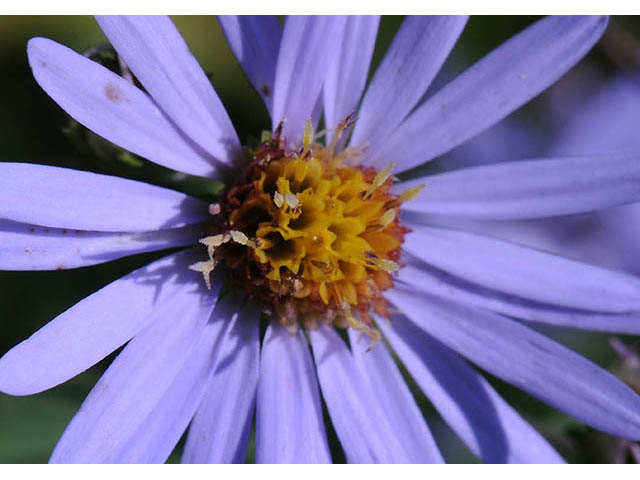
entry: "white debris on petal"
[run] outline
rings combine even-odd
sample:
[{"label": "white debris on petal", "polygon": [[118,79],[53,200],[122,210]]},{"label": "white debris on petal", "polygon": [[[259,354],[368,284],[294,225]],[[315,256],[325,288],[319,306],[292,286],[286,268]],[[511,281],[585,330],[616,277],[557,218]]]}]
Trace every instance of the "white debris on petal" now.
[{"label": "white debris on petal", "polygon": [[207,247],[209,257],[211,258],[213,255],[214,249],[229,240],[222,234],[217,234],[217,235],[205,237],[199,240],[199,242]]},{"label": "white debris on petal", "polygon": [[283,206],[284,202],[284,198],[282,194],[280,192],[276,191],[274,194],[274,196],[273,201],[277,208],[281,208]]},{"label": "white debris on petal", "polygon": [[213,259],[203,262],[198,262],[187,267],[191,270],[199,272],[203,275],[207,289],[211,288],[210,276],[215,267],[215,263]]},{"label": "white debris on petal", "polygon": [[207,237],[200,239],[200,243],[205,244],[203,245],[217,247],[229,240],[225,239],[225,235],[223,234],[218,234],[216,235]]},{"label": "white debris on petal", "polygon": [[297,196],[291,193],[287,193],[285,196],[285,201],[287,205],[291,208],[294,208],[298,206],[299,202]]},{"label": "white debris on petal", "polygon": [[298,322],[296,322],[291,324],[285,325],[285,328],[289,334],[294,335],[295,335],[298,333],[299,329],[300,326]]},{"label": "white debris on petal", "polygon": [[365,334],[369,337],[370,343],[366,350],[368,352],[372,349],[381,338],[380,332],[379,331],[363,322],[359,319],[354,316],[349,305],[347,303],[343,303],[342,308],[342,312],[347,321],[347,325],[355,330]]}]

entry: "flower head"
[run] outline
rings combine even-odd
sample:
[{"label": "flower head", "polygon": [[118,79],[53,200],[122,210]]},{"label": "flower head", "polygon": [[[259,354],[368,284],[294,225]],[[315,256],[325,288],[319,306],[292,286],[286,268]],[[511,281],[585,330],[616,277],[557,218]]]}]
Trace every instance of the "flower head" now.
[{"label": "flower head", "polygon": [[[391,194],[390,166],[378,173],[372,168],[346,165],[345,161],[354,160],[355,154],[345,151],[335,153],[336,136],[329,147],[313,143],[313,128],[309,119],[303,147],[288,152],[279,126],[273,138],[262,143],[253,153],[251,161],[237,181],[228,187],[212,210],[213,219],[206,236],[199,241],[207,247],[208,260],[194,264],[189,268],[202,272],[209,288],[209,277],[217,264],[223,261],[231,270],[230,276],[236,286],[261,301],[265,308],[293,333],[301,324],[314,329],[320,323],[349,326],[368,334],[374,343],[380,337],[369,316],[373,311],[388,318],[388,308],[381,292],[393,286],[392,273],[399,268],[400,247],[407,229],[399,222],[398,208],[409,196]],[[342,130],[347,126],[346,120],[338,128]]]},{"label": "flower head", "polygon": [[[627,333],[640,332],[640,281],[632,276],[584,264],[476,234],[443,227],[443,218],[520,219],[581,212],[637,200],[640,169],[635,155],[539,159],[471,168],[400,182],[394,177],[455,147],[509,114],[558,79],[589,50],[607,25],[602,17],[548,17],[525,29],[421,103],[421,99],[465,26],[464,17],[407,17],[363,96],[379,19],[375,17],[289,17],[282,31],[275,18],[220,17],[227,40],[271,115],[272,131],[243,164],[240,143],[224,107],[171,21],[163,17],[100,17],[97,22],[145,90],[49,39],[32,39],[27,50],[36,80],[63,109],[92,131],[146,159],[194,175],[233,179],[213,205],[172,190],[125,179],[38,165],[0,165],[0,239],[9,246],[2,268],[41,269],[87,265],[138,252],[180,246],[196,247],[169,255],[110,284],[68,310],[0,358],[0,391],[19,395],[39,392],[68,380],[129,341],[101,379],[66,430],[51,458],[55,462],[163,462],[188,426],[189,430],[183,461],[237,461],[243,458],[255,405],[257,456],[259,462],[331,462],[320,401],[322,395],[348,462],[442,462],[442,456],[390,352],[390,346],[441,415],[476,455],[489,462],[562,462],[545,439],[520,417],[465,359],[600,430],[633,439],[640,439],[640,398],[620,381],[580,356],[525,325],[521,320]],[[382,333],[387,342],[361,342],[361,331],[375,340]],[[319,113],[323,113],[327,131],[317,135]],[[260,344],[260,318],[266,318],[266,332]],[[333,327],[347,327],[348,344]]]}]

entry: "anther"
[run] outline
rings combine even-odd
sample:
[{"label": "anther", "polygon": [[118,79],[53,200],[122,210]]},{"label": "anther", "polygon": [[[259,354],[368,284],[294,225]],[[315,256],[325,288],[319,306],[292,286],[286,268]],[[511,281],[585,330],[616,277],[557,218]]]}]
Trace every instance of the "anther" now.
[{"label": "anther", "polygon": [[242,245],[247,245],[249,244],[249,240],[247,236],[242,232],[235,230],[231,230],[230,233],[231,237],[234,242],[239,244]]},{"label": "anther", "polygon": [[271,140],[271,132],[267,130],[263,130],[261,133],[261,137],[260,142],[263,143],[267,142]]},{"label": "anther", "polygon": [[374,179],[372,186],[377,189],[378,188],[385,183],[390,176],[392,171],[395,166],[395,162],[392,162],[379,172]]},{"label": "anther", "polygon": [[274,196],[273,201],[277,208],[281,208],[283,206],[284,202],[284,197],[281,193],[276,191],[274,194]]},{"label": "anther", "polygon": [[373,193],[377,189],[383,185],[391,175],[391,172],[395,166],[395,162],[392,162],[379,172],[377,174],[368,190],[364,194],[363,198],[368,199]]},{"label": "anther", "polygon": [[285,203],[291,208],[295,208],[298,206],[299,202],[297,196],[291,193],[286,193],[285,197]]},{"label": "anther", "polygon": [[397,263],[387,259],[376,259],[372,261],[376,266],[382,270],[387,272],[391,272],[399,270],[399,266]]},{"label": "anther", "polygon": [[311,118],[308,118],[305,123],[303,134],[303,155],[309,151],[311,144],[313,140],[314,132],[313,124]]},{"label": "anther", "polygon": [[401,193],[398,197],[396,201],[399,204],[407,202],[414,199],[420,192],[424,188],[425,184],[421,184],[410,188]]},{"label": "anther", "polygon": [[380,218],[380,224],[382,228],[385,228],[395,220],[396,215],[396,211],[393,209],[389,210],[387,210]]}]

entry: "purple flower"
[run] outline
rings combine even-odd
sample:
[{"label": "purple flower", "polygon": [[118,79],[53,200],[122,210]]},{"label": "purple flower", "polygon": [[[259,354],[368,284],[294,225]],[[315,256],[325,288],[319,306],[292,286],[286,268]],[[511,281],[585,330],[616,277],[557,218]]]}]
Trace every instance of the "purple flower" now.
[{"label": "purple flower", "polygon": [[[349,348],[331,325],[313,323],[295,306],[289,330],[273,320],[260,343],[259,316],[265,305],[234,290],[218,299],[227,269],[213,268],[219,251],[264,252],[267,234],[215,230],[210,224],[224,205],[211,206],[175,191],[125,179],[53,167],[0,163],[1,269],[73,268],[145,251],[196,244],[201,237],[209,249],[208,271],[202,247],[171,254],[110,284],[68,310],[0,358],[0,390],[13,395],[35,394],[72,378],[127,342],[65,431],[52,456],[52,462],[163,462],[189,425],[183,462],[226,462],[243,460],[255,405],[258,462],[331,462],[322,414],[320,393],[349,462],[442,462],[441,454],[385,343],[368,350],[357,329],[368,331],[363,320],[349,319]],[[478,457],[488,462],[562,462],[562,458],[466,360],[597,429],[633,440],[640,439],[640,397],[609,373],[520,321],[631,334],[640,332],[640,281],[633,276],[584,264],[489,237],[437,226],[447,219],[517,220],[583,212],[639,200],[640,168],[637,155],[617,154],[518,161],[463,169],[398,183],[398,193],[421,182],[427,186],[405,207],[404,223],[414,231],[403,238],[401,267],[392,289],[380,288],[394,313],[392,322],[375,322],[394,351],[442,417]],[[285,118],[282,134],[291,163],[333,151],[328,145],[312,145],[309,117],[335,127],[355,109],[360,113],[348,144],[330,129],[327,140],[336,142],[336,156],[357,155],[365,179],[359,182],[355,166],[337,171],[368,187],[354,202],[386,197],[380,223],[400,227],[389,206],[396,204],[382,167],[394,161],[400,173],[449,151],[508,115],[564,75],[596,43],[608,21],[602,17],[548,17],[513,37],[427,99],[419,103],[466,24],[463,17],[407,17],[362,97],[378,25],[378,17],[289,17],[282,32],[275,19],[264,17],[223,17],[219,20],[229,44],[270,112],[274,131]],[[28,45],[29,60],[39,85],[72,117],[101,136],[156,163],[191,174],[214,177],[231,172],[240,177],[241,148],[232,123],[207,78],[170,20],[164,17],[100,17],[99,25],[148,94],[97,64],[52,41],[36,37]],[[319,297],[309,297],[294,266],[288,263],[290,284],[255,271],[242,288],[253,291],[263,284],[290,289],[276,300],[308,307],[321,305]],[[290,224],[314,209],[279,183],[272,201]],[[308,258],[310,250],[277,249],[264,254],[269,261]],[[260,194],[272,158],[260,157],[259,180],[239,185]],[[369,254],[367,275],[387,271],[393,259]],[[392,252],[393,237],[378,237],[378,251]],[[212,279],[208,290],[200,274],[188,269],[195,266]],[[381,175],[366,181],[366,167],[375,167]],[[360,254],[348,244],[343,260]],[[281,143],[264,143],[270,156]],[[381,300],[358,290],[358,299]],[[338,174],[338,187],[353,186]],[[337,237],[356,227],[346,222]],[[350,297],[347,286],[332,295]],[[316,298],[306,305],[292,298]]]}]

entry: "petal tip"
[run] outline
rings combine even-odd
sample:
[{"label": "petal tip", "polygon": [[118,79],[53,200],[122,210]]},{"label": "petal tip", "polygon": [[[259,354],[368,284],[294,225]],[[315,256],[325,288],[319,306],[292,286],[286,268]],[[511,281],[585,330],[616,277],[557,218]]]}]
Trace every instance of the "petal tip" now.
[{"label": "petal tip", "polygon": [[28,373],[21,365],[17,365],[18,362],[13,361],[13,355],[11,355],[12,349],[0,359],[0,392],[8,395],[17,396],[24,396],[39,393],[45,389],[39,388],[34,388],[28,381]]}]

